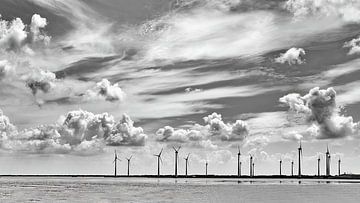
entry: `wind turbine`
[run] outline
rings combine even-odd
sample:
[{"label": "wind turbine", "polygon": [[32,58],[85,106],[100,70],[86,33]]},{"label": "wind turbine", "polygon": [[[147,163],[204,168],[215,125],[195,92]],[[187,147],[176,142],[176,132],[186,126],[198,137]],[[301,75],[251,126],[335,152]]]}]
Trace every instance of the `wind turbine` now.
[{"label": "wind turbine", "polygon": [[238,152],[237,156],[238,160],[237,159],[238,169],[238,175],[240,178],[241,174],[241,164],[240,159],[241,153],[239,145],[238,148]]},{"label": "wind turbine", "polygon": [[175,177],[177,177],[177,171],[178,157],[178,153],[181,148],[181,146],[180,146],[176,149],[174,146],[173,148],[175,152]]},{"label": "wind turbine", "polygon": [[301,140],[300,143],[298,150],[298,175],[300,178],[302,174],[301,171],[301,167],[302,153],[302,149]]},{"label": "wind turbine", "polygon": [[291,176],[295,175],[294,174],[294,161],[292,159],[291,164]]},{"label": "wind turbine", "polygon": [[160,161],[162,163],[161,155],[163,151],[163,150],[162,148],[159,154],[155,154],[153,155],[157,157],[158,171],[158,176],[160,176]]},{"label": "wind turbine", "polygon": [[114,175],[116,178],[117,174],[117,162],[120,161],[121,161],[118,157],[118,155],[115,149],[114,154],[114,161],[113,159],[114,167]]},{"label": "wind turbine", "polygon": [[189,159],[190,153],[187,155],[188,156],[184,158],[185,162],[185,175],[188,176],[188,167],[189,161],[188,163]]},{"label": "wind turbine", "polygon": [[282,159],[280,157],[280,171],[279,172],[281,173],[279,173],[281,177],[282,173]]},{"label": "wind turbine", "polygon": [[130,162],[132,158],[132,156],[129,157],[131,158],[126,158],[127,162],[127,176],[130,176]]},{"label": "wind turbine", "polygon": [[320,154],[317,160],[318,176],[320,176],[320,163],[321,159],[320,158]]},{"label": "wind turbine", "polygon": [[331,157],[329,149],[329,148],[327,145],[327,150],[325,155],[326,157],[326,176],[330,176],[331,172],[330,171],[330,165]]},{"label": "wind turbine", "polygon": [[208,173],[208,161],[206,161],[205,165],[206,167],[205,174],[207,177]]}]

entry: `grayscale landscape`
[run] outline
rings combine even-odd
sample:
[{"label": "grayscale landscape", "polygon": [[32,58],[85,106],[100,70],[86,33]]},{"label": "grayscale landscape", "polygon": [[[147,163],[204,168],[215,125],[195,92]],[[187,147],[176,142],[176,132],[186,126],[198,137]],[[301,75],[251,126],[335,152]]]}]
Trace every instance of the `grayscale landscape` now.
[{"label": "grayscale landscape", "polygon": [[357,202],[360,177],[360,32],[360,0],[0,0],[0,202],[269,202]]}]

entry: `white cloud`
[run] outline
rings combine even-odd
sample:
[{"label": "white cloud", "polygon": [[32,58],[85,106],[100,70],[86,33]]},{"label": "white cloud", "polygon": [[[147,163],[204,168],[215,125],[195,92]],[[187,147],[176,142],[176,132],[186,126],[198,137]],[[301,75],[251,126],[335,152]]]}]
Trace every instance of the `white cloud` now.
[{"label": "white cloud", "polygon": [[35,13],[32,17],[30,27],[30,35],[32,42],[38,42],[40,41],[46,43],[44,44],[48,44],[50,41],[50,37],[43,33],[42,30],[43,29],[45,28],[48,23],[46,18],[42,18],[40,15],[36,14]]},{"label": "white cloud", "polygon": [[201,89],[196,88],[194,89],[190,87],[189,87],[185,89],[185,92],[190,93],[195,92],[193,93],[197,92],[201,92],[203,90]]},{"label": "white cloud", "polygon": [[50,37],[43,33],[42,29],[47,25],[47,20],[39,15],[37,14],[33,14],[30,26],[25,25],[20,18],[16,18],[9,22],[1,19],[0,15],[0,48],[5,50],[16,51],[22,51],[26,53],[33,53],[32,48],[31,50],[32,43],[36,43],[40,42],[46,45],[50,42]]},{"label": "white cloud", "polygon": [[0,60],[0,81],[4,79],[13,73],[14,73],[14,69],[7,60]]},{"label": "white cloud", "polygon": [[297,0],[288,0],[285,4],[285,8],[292,12],[296,18],[302,18],[310,15],[314,16],[327,17],[336,17],[341,19],[346,22],[360,22],[360,2],[356,0]]},{"label": "white cloud", "polygon": [[40,89],[43,93],[48,93],[52,87],[53,88],[55,86],[56,76],[53,72],[36,69],[31,73],[26,76],[25,75],[26,84],[31,90],[34,96],[35,96]]},{"label": "white cloud", "polygon": [[70,112],[64,117],[60,118],[58,123],[50,125],[44,125],[33,128],[23,130],[18,132],[15,126],[11,124],[7,117],[0,113],[0,127],[1,139],[0,137],[1,148],[7,150],[34,153],[70,153],[86,155],[96,154],[103,151],[105,145],[118,146],[143,146],[147,137],[143,132],[142,127],[133,127],[133,121],[126,115],[117,123],[112,116],[106,113],[100,114],[95,114],[85,111],[80,110]]},{"label": "white cloud", "polygon": [[[333,88],[329,88],[325,90],[315,87],[309,91],[309,93],[301,97],[299,95],[293,94],[281,98],[280,101],[290,106],[290,110],[296,111],[303,114],[306,118],[309,123],[313,124],[308,130],[305,134],[310,134],[314,137],[320,139],[324,139],[339,138],[357,134],[360,128],[360,124],[352,122],[354,118],[341,115],[339,107],[336,104],[336,93]],[[285,98],[297,98],[295,99],[283,99]]]},{"label": "white cloud", "polygon": [[305,56],[305,50],[301,48],[297,48],[293,47],[294,48],[291,48],[284,53],[280,54],[280,56],[279,57],[275,59],[275,62],[284,64],[285,63],[287,62],[289,65],[300,64],[304,63],[306,61],[302,58]]},{"label": "white cloud", "polygon": [[144,134],[143,129],[140,127],[136,127],[135,128],[134,123],[128,115],[124,114],[121,120],[115,125],[113,127],[110,134],[106,139],[108,145],[117,146],[144,146],[147,138],[147,134]]},{"label": "white cloud", "polygon": [[221,140],[226,141],[241,141],[245,139],[245,138],[249,133],[249,128],[246,122],[241,120],[236,120],[235,123],[224,123],[220,114],[214,113],[210,115],[207,115],[209,116],[203,118],[206,124],[208,124],[204,127],[208,128],[212,136],[219,136]]},{"label": "white cloud", "polygon": [[294,141],[298,141],[303,139],[304,136],[299,133],[295,131],[291,132],[290,132],[282,135],[282,138],[286,140]]},{"label": "white cloud", "polygon": [[170,126],[166,126],[157,130],[156,135],[156,141],[163,142],[171,144],[175,143],[194,148],[202,148],[214,150],[223,142],[241,142],[247,137],[249,133],[249,129],[248,124],[244,121],[240,120],[236,120],[235,123],[224,123],[220,114],[214,113],[203,118],[206,125],[195,124],[189,125],[187,129],[175,129]]},{"label": "white cloud", "polygon": [[353,39],[352,40],[345,43],[344,42],[344,47],[349,48],[350,48],[348,54],[348,55],[359,54],[360,52],[360,37]]},{"label": "white cloud", "polygon": [[112,84],[111,84],[109,80],[105,79],[101,79],[103,81],[96,83],[95,87],[89,90],[87,90],[83,97],[86,100],[91,100],[104,99],[108,101],[114,102],[115,101],[122,101],[125,99],[126,95],[124,91],[120,88],[118,83]]},{"label": "white cloud", "polygon": [[249,129],[248,124],[244,121],[240,120],[236,120],[235,123],[224,123],[220,114],[214,113],[203,118],[206,125],[194,124],[187,129],[175,129],[170,126],[165,126],[164,128],[160,128],[156,133],[157,137],[156,140],[162,142],[167,142],[190,143],[194,146],[206,146],[211,148],[215,148],[215,145],[212,144],[211,141],[227,141],[231,142],[238,141],[243,141],[249,133]]}]

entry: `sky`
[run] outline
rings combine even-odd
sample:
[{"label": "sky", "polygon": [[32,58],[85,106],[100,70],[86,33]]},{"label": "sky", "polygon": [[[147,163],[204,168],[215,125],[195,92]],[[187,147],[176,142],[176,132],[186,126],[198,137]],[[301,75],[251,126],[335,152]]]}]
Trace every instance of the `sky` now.
[{"label": "sky", "polygon": [[255,174],[279,174],[279,161],[283,159],[283,173],[289,175],[293,159],[297,170],[297,148],[301,140],[303,151],[303,174],[317,174],[317,158],[321,157],[321,171],[325,172],[325,153],[328,145],[332,156],[332,174],[337,174],[337,160],[342,159],[342,173],[360,173],[360,115],[360,93],[357,89],[360,83],[360,1],[311,0],[83,0],[1,0],[0,12],[0,174],[113,174],[114,149],[120,158],[118,174],[126,174],[126,158],[132,156],[130,174],[157,174],[156,154],[163,150],[161,174],[174,174],[174,152],[172,148],[181,146],[179,153],[179,174],[184,174],[186,157],[189,153],[189,174],[201,174],[205,173],[205,163],[209,162],[209,174],[237,174],[237,154],[240,147],[243,174],[249,174],[249,155],[254,156]]}]

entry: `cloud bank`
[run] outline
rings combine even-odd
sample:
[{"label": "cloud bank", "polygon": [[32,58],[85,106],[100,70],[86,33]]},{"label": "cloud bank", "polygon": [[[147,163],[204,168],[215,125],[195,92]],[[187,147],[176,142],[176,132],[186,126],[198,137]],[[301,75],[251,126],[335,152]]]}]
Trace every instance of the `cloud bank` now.
[{"label": "cloud bank", "polygon": [[323,89],[318,88],[320,87],[316,87],[311,89],[307,95],[301,96],[295,93],[284,96],[279,101],[289,106],[291,110],[300,113],[304,115],[307,121],[311,126],[306,133],[318,139],[329,139],[340,138],[348,136],[354,136],[358,134],[360,127],[360,123],[354,123],[352,117],[342,115],[339,108],[336,104],[336,93],[333,88]]},{"label": "cloud bank", "polygon": [[356,0],[315,0],[317,1],[311,0],[288,0],[285,4],[285,8],[292,12],[296,18],[300,18],[311,15],[312,16],[336,17],[341,19],[346,22],[355,23],[360,23],[360,2]]},{"label": "cloud bank", "polygon": [[147,137],[143,132],[142,127],[134,127],[134,122],[125,113],[119,122],[115,122],[114,118],[107,113],[99,114],[95,114],[81,110],[69,112],[66,116],[59,119],[59,122],[51,125],[44,125],[34,128],[26,129],[19,131],[1,111],[0,114],[0,147],[5,150],[33,153],[58,153],[62,154],[71,153],[84,155],[89,155],[96,154],[103,151],[105,145],[114,146],[143,146]]},{"label": "cloud bank", "polygon": [[181,143],[186,144],[190,146],[196,147],[209,148],[213,149],[218,147],[213,142],[220,141],[234,142],[237,141],[243,141],[249,133],[249,128],[246,122],[241,120],[236,120],[235,123],[225,123],[222,119],[222,115],[214,113],[203,118],[206,125],[194,124],[187,129],[175,129],[169,125],[159,129],[156,133],[156,140],[160,142]]}]

